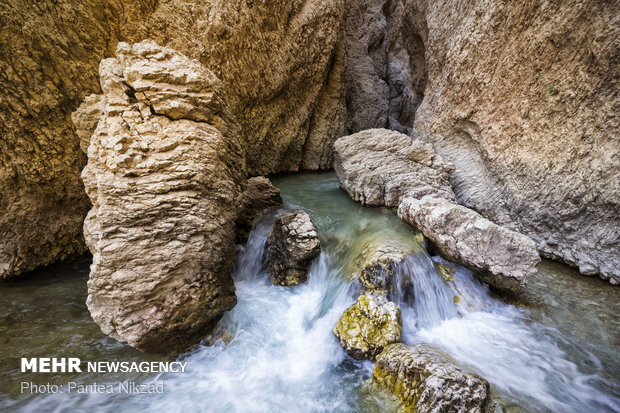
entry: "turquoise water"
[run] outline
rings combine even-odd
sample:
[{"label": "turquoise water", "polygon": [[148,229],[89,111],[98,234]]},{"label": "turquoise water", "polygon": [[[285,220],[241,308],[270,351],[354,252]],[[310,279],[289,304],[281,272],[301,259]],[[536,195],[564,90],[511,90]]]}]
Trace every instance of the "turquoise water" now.
[{"label": "turquoise water", "polygon": [[[429,257],[411,227],[401,222],[390,209],[361,207],[340,190],[334,173],[294,175],[272,179],[282,192],[286,207],[266,213],[256,224],[246,247],[238,251],[235,276],[239,304],[222,318],[208,345],[201,344],[178,356],[146,355],[104,336],[90,318],[85,305],[89,259],[54,266],[17,281],[0,281],[0,361],[4,374],[0,378],[0,409],[8,411],[153,411],[258,412],[386,412],[394,407],[367,384],[373,363],[354,361],[345,354],[331,332],[338,317],[355,299],[355,285],[344,281],[348,272],[364,249],[374,243],[393,242],[409,246],[414,252],[398,274],[416,289],[414,302],[393,293],[403,308],[404,340],[410,343],[422,340],[440,349],[457,363],[485,377],[492,385],[493,399],[499,411],[618,411],[620,395],[619,291],[600,280],[581,276],[567,266],[545,261],[530,282],[522,304],[512,305],[496,299],[469,271],[435,257]],[[317,225],[322,243],[322,253],[312,266],[308,284],[292,287],[272,287],[262,265],[265,238],[276,215],[290,208],[306,208]],[[187,373],[167,374],[20,374],[18,358],[23,357],[78,357],[85,361],[188,361]],[[21,394],[20,382],[65,385],[71,381],[86,384],[134,381],[138,383],[164,383],[164,394]],[[454,268],[453,281],[445,281],[436,270],[439,262]]]}]

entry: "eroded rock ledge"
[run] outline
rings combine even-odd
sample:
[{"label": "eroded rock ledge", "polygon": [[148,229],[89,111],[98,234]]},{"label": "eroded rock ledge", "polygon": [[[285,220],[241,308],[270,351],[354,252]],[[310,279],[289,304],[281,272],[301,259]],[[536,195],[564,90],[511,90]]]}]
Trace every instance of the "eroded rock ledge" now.
[{"label": "eroded rock ledge", "polygon": [[458,205],[450,184],[450,177],[453,167],[436,154],[431,145],[398,132],[381,129],[372,129],[338,139],[335,144],[335,169],[341,185],[355,200],[365,204],[398,207],[399,217],[415,226],[434,242],[445,256],[475,270],[485,282],[500,290],[516,293],[521,291],[540,260],[535,243],[526,236],[497,225],[468,208]]},{"label": "eroded rock ledge", "polygon": [[[199,341],[236,302],[235,291],[230,274],[234,255],[236,204],[245,177],[244,160],[236,120],[227,109],[226,96],[217,77],[197,61],[150,41],[131,45],[119,43],[115,58],[105,59],[99,64],[103,97],[87,99],[79,112],[92,114],[99,107],[102,111],[88,148],[88,163],[82,174],[87,193],[93,205],[84,223],[85,239],[94,257],[89,280],[87,305],[93,318],[106,334],[144,351],[177,351]],[[79,135],[84,136],[93,122],[77,122]]]}]

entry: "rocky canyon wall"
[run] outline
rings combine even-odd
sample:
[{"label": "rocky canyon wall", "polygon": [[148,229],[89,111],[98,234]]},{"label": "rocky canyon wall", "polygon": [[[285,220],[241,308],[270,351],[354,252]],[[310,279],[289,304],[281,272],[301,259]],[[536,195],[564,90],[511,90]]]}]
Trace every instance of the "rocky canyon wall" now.
[{"label": "rocky canyon wall", "polygon": [[359,2],[359,8],[352,7],[346,26],[348,48],[346,82],[349,132],[374,127],[390,127],[430,141],[442,157],[456,166],[451,183],[460,203],[474,209],[495,222],[526,234],[536,241],[542,254],[575,265],[584,274],[597,274],[615,284],[620,283],[620,157],[618,80],[620,73],[620,15],[614,2],[543,1],[505,2],[488,0],[435,2],[424,0],[388,1]]},{"label": "rocky canyon wall", "polygon": [[425,139],[446,159],[456,166],[452,184],[459,201],[490,219],[533,237],[543,254],[576,265],[584,274],[598,274],[615,282],[620,281],[619,225],[620,186],[617,99],[619,18],[613,2],[533,1],[510,3],[495,1],[361,0],[345,5],[343,0],[248,1],[242,0],[146,1],[4,1],[0,6],[0,82],[5,92],[0,97],[0,275],[16,275],[85,250],[80,227],[89,206],[79,175],[86,162],[69,115],[88,94],[100,92],[96,67],[102,58],[112,56],[119,40],[133,43],[148,38],[198,60],[220,80],[238,125],[248,175],[331,167],[333,159],[332,141],[343,135],[369,128],[386,127]]},{"label": "rocky canyon wall", "polygon": [[126,3],[121,1],[9,1],[0,3],[0,83],[4,92],[0,96],[0,213],[0,277],[16,275],[85,251],[81,225],[90,206],[79,177],[86,162],[70,116],[87,94],[100,92],[97,69],[100,59],[113,55],[119,41],[135,42],[149,38],[198,60],[220,79],[228,97],[227,103],[238,120],[248,174],[330,168],[333,160],[331,142],[344,133],[343,49],[338,47],[342,28],[343,0],[219,1],[143,1]]},{"label": "rocky canyon wall", "polygon": [[100,90],[97,68],[102,57],[113,52],[120,38],[142,37],[141,25],[131,23],[141,21],[153,10],[156,1],[138,1],[134,2],[89,0],[85,1],[39,1],[7,0],[0,3],[0,171],[0,277],[15,275],[85,251],[81,224],[90,207],[79,175],[87,160],[80,149],[70,116],[85,96]]}]

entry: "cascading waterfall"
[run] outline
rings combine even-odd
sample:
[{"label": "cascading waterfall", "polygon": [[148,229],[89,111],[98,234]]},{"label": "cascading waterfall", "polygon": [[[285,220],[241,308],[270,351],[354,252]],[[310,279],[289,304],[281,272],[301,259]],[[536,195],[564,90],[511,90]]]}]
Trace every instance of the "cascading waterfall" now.
[{"label": "cascading waterfall", "polygon": [[[177,358],[188,362],[187,373],[130,377],[141,383],[165,380],[166,393],[156,395],[109,395],[85,394],[68,397],[60,394],[23,397],[0,403],[0,408],[9,410],[46,411],[52,404],[60,410],[78,410],[140,412],[148,406],[154,411],[261,412],[388,412],[394,407],[372,391],[367,382],[373,367],[370,361],[355,361],[348,357],[331,331],[342,313],[356,299],[356,286],[345,281],[346,271],[358,255],[359,244],[369,239],[410,244],[414,252],[396,267],[390,296],[402,307],[405,343],[426,342],[442,351],[456,363],[477,373],[490,382],[494,401],[514,411],[529,411],[576,412],[590,411],[611,412],[620,410],[618,380],[618,350],[613,337],[614,329],[598,321],[583,324],[584,329],[604,333],[601,340],[591,343],[564,329],[561,322],[569,316],[557,310],[568,293],[561,289],[553,296],[543,288],[535,292],[553,298],[542,308],[556,312],[536,314],[536,310],[507,304],[493,297],[485,286],[468,270],[428,254],[415,240],[415,231],[385,208],[364,208],[350,200],[340,188],[334,174],[302,174],[273,180],[282,191],[286,209],[302,207],[310,213],[318,227],[323,250],[312,266],[307,283],[293,287],[271,286],[265,270],[265,242],[278,211],[269,211],[256,222],[245,247],[238,250],[234,276],[238,299],[238,305],[223,317],[206,345],[200,345]],[[83,344],[71,356],[104,359],[116,356],[125,359],[145,360],[149,356],[133,351],[122,353],[126,347],[102,336],[94,327],[91,342],[98,342],[98,354],[93,355],[93,345]],[[110,374],[83,378],[87,382],[105,383],[119,380],[118,376]],[[53,348],[45,348],[47,341],[39,341],[41,354],[53,354]],[[559,277],[544,287],[551,290],[562,282]],[[572,288],[588,288],[578,276]],[[78,323],[92,323],[86,312]]]}]

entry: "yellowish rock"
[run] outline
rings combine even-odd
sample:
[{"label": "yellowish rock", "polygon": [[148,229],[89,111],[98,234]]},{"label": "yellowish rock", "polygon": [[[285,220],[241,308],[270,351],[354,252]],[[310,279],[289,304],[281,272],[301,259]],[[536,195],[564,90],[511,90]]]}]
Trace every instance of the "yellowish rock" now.
[{"label": "yellowish rock", "polygon": [[347,353],[356,359],[374,359],[383,349],[387,344],[398,342],[401,336],[402,327],[401,311],[399,305],[387,300],[384,293],[370,292],[364,295],[359,296],[356,302],[344,312],[334,328],[334,333]]}]

